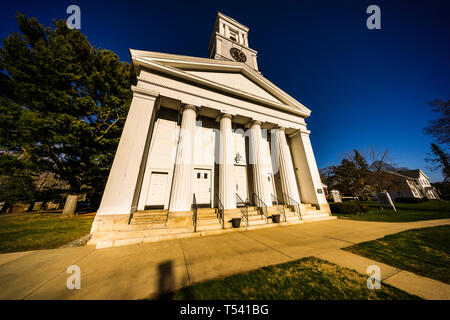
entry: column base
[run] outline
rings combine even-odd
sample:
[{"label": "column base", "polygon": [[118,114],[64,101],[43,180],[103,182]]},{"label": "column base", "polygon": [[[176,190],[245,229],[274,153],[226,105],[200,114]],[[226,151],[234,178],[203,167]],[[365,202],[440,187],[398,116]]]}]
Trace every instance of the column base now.
[{"label": "column base", "polygon": [[324,204],[319,204],[319,206],[320,210],[321,210],[329,214],[330,215],[331,215],[331,211],[330,207],[328,203]]},{"label": "column base", "polygon": [[101,215],[97,214],[92,225],[90,233],[93,234],[99,232],[119,231],[127,228],[130,217],[130,214],[119,214]]}]

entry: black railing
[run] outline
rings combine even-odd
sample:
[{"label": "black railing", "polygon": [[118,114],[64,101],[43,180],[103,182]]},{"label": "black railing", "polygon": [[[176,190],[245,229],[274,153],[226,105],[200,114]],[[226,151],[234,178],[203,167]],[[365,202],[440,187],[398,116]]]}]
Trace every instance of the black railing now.
[{"label": "black railing", "polygon": [[296,201],[283,192],[283,196],[285,200],[285,204],[292,207],[297,215],[298,215],[300,220],[302,220],[302,217],[300,208],[300,204]]},{"label": "black railing", "polygon": [[268,219],[269,219],[268,215],[267,206],[262,200],[256,193],[254,193],[255,207],[256,205],[258,212],[259,210],[259,214],[264,216],[266,219],[266,223],[268,223]]},{"label": "black railing", "polygon": [[215,194],[215,195],[217,202],[218,209],[217,213],[217,217],[221,223],[223,229],[225,228],[224,221],[224,208],[222,203],[219,198],[217,194]]},{"label": "black railing", "polygon": [[248,208],[249,204],[248,201],[243,201],[241,197],[236,193],[236,204],[238,208],[240,208],[242,215],[244,218],[246,222],[247,227],[249,226],[248,215]]},{"label": "black railing", "polygon": [[197,205],[195,193],[194,192],[193,197],[192,209],[193,211],[193,220],[194,232],[196,232],[197,226],[197,213],[198,207]]},{"label": "black railing", "polygon": [[285,210],[284,201],[280,199],[274,195],[272,193],[272,202],[275,203],[276,203],[277,212],[283,217],[285,222],[287,221],[286,219]]}]

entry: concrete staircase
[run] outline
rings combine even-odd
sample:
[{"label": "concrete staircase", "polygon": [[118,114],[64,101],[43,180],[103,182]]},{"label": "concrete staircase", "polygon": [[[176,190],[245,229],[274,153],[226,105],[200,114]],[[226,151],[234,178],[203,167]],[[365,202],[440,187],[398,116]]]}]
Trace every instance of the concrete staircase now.
[{"label": "concrete staircase", "polygon": [[[229,220],[225,216],[225,221],[223,226],[218,216],[216,208],[199,208],[197,211],[197,225],[196,232],[194,232],[194,225],[189,225],[184,227],[170,228],[167,226],[168,216],[168,210],[150,210],[138,211],[134,213],[129,224],[112,226],[110,230],[104,230],[93,235],[88,244],[94,244],[99,248],[118,246],[173,239],[202,236],[217,234],[228,232],[240,231],[284,225],[303,223],[323,220],[334,219],[333,217],[310,204],[301,204],[301,219],[294,209],[284,205],[286,222],[283,215],[280,218],[280,223],[273,223],[271,218],[267,219],[253,206],[248,206],[248,227],[243,215],[242,218],[240,228],[233,228]],[[278,214],[277,208],[272,207],[269,211],[273,214]]]}]

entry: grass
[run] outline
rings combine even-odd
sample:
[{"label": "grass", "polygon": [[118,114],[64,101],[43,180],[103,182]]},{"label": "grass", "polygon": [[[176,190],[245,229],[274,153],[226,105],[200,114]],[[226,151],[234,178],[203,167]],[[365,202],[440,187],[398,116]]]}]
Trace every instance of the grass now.
[{"label": "grass", "polygon": [[369,206],[370,209],[368,213],[350,214],[332,214],[339,218],[366,221],[391,222],[404,222],[439,219],[446,219],[450,218],[450,201],[446,200],[434,200],[425,202],[412,204],[402,203],[396,203],[395,205],[398,212],[394,212],[391,208],[385,208],[382,210],[377,202],[373,201],[365,202],[361,202]]},{"label": "grass", "polygon": [[207,281],[184,288],[167,295],[156,297],[156,299],[196,299],[201,300],[208,299],[251,300],[255,299],[270,300],[310,300],[314,299],[333,300],[344,299],[369,300],[420,299],[396,288],[385,284],[378,290],[368,290],[367,285],[367,277],[354,271],[314,257],[310,257],[290,262],[280,264],[226,277],[221,279]]},{"label": "grass", "polygon": [[419,275],[435,279],[450,284],[450,225],[425,228],[414,229],[387,236],[376,240],[361,243],[345,248],[346,250],[395,267],[412,272]]},{"label": "grass", "polygon": [[60,213],[24,213],[24,214],[5,216],[0,216],[0,253],[45,249],[53,249],[77,239],[89,233],[94,217],[93,215],[84,215],[68,218],[62,218]]}]

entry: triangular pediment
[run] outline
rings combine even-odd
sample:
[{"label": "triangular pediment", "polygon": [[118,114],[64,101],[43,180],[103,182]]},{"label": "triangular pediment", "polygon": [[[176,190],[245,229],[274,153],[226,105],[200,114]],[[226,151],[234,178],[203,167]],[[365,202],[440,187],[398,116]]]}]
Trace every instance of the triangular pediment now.
[{"label": "triangular pediment", "polygon": [[259,73],[243,63],[237,62],[185,56],[145,51],[134,50],[130,50],[134,66],[148,68],[163,73],[180,78],[219,90],[261,103],[267,104],[297,113],[303,116],[309,116],[310,110],[268,80]]},{"label": "triangular pediment", "polygon": [[256,96],[270,100],[275,102],[282,103],[281,101],[265,90],[263,88],[240,73],[221,72],[213,71],[186,71],[187,73],[192,74],[198,77],[204,78],[217,83],[234,88],[235,89],[244,91]]}]

